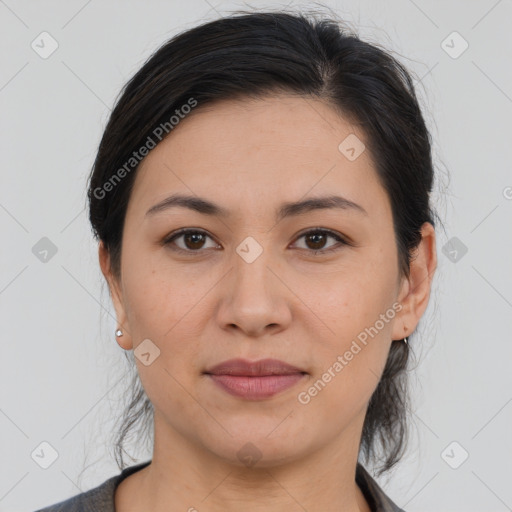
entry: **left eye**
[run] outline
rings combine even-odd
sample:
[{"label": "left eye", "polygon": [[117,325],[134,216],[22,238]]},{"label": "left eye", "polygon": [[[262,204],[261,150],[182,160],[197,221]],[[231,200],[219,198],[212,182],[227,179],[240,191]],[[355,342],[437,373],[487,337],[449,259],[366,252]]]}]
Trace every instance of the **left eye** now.
[{"label": "left eye", "polygon": [[[310,243],[314,247],[306,246],[306,249],[311,249],[315,254],[319,252],[322,253],[334,251],[338,249],[340,245],[349,245],[345,240],[335,233],[328,230],[320,229],[315,229],[302,234],[298,239],[305,238],[306,244]],[[328,238],[336,240],[339,244],[334,244],[327,248],[323,247],[325,243]]]},{"label": "left eye", "polygon": [[[349,245],[349,243],[336,233],[323,229],[314,229],[300,235],[297,240],[304,238],[307,246],[298,248],[312,251],[314,254],[319,253],[324,253],[337,250],[340,245]],[[214,240],[205,232],[200,230],[184,229],[172,235],[164,240],[164,245],[169,245],[173,244],[177,246],[171,249],[183,252],[200,252],[199,250],[205,248],[204,244],[206,239]],[[334,239],[339,244],[334,244],[327,248],[323,248],[328,238]],[[183,238],[184,246],[181,246],[175,241]],[[215,242],[212,246],[206,248],[219,247]]]}]

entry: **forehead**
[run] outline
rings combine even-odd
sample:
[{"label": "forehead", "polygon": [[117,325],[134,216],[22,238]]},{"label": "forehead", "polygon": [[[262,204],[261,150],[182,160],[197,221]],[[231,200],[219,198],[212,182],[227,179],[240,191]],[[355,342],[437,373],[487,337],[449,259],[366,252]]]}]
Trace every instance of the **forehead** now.
[{"label": "forehead", "polygon": [[375,215],[386,215],[389,206],[385,192],[380,185],[368,148],[365,134],[353,123],[324,102],[317,99],[280,95],[266,98],[225,100],[197,107],[174,127],[170,135],[149,152],[138,168],[129,209],[147,209],[155,203],[176,191],[199,195],[237,208],[245,206],[255,211],[263,204],[270,206],[270,202],[294,201],[306,195],[324,195],[337,193],[372,210]]}]

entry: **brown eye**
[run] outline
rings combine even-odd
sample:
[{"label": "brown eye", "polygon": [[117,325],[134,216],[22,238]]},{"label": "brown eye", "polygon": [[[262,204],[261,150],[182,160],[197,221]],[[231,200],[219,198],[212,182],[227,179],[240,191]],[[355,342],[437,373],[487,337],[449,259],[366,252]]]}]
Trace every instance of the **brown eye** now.
[{"label": "brown eye", "polygon": [[[305,243],[305,247],[299,247],[301,248],[308,249],[314,253],[326,253],[338,250],[343,245],[351,245],[337,234],[328,230],[322,229],[314,229],[302,234],[298,239],[304,239]],[[329,238],[339,242],[336,244],[332,244],[326,248],[325,247]]]},{"label": "brown eye", "polygon": [[[186,229],[172,235],[163,241],[164,245],[174,245],[177,247],[172,247],[173,250],[188,252],[200,252],[201,249],[205,248],[205,244],[208,239],[212,240],[211,237],[204,232],[198,230]],[[181,244],[179,244],[175,241],[182,239]],[[215,243],[211,247],[218,247]]]},{"label": "brown eye", "polygon": [[318,250],[322,249],[326,242],[327,238],[328,237],[324,234],[318,233],[312,233],[314,234],[309,234],[305,236],[306,243],[310,249]]},{"label": "brown eye", "polygon": [[193,233],[184,234],[183,237],[184,242],[185,240],[185,245],[190,249],[197,249],[201,248],[204,243],[205,239],[205,235],[201,233],[197,233],[193,232]]}]

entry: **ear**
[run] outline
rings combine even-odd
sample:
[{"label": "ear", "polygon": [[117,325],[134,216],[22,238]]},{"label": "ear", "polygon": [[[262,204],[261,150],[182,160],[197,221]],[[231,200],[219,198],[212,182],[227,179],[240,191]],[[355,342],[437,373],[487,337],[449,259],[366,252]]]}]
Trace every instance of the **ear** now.
[{"label": "ear", "polygon": [[116,314],[118,326],[123,332],[123,337],[116,337],[117,342],[122,349],[129,350],[133,348],[131,337],[128,330],[128,324],[125,306],[124,307],[122,288],[116,277],[112,274],[110,254],[102,241],[100,241],[98,250],[100,267],[109,287],[110,296],[114,306]]},{"label": "ear", "polygon": [[410,273],[409,277],[403,279],[399,294],[398,300],[401,304],[402,308],[396,317],[393,327],[392,335],[394,340],[401,339],[410,335],[415,329],[427,307],[429,300],[432,280],[437,266],[436,239],[434,227],[426,221],[421,228],[422,239],[419,245],[414,252],[410,266]]}]

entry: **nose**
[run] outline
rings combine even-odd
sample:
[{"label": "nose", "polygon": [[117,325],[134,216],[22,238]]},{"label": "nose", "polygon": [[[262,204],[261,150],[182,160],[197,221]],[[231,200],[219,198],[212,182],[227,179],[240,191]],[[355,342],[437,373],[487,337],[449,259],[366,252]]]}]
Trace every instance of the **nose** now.
[{"label": "nose", "polygon": [[269,252],[264,250],[255,260],[250,263],[236,253],[233,257],[233,267],[226,277],[220,291],[222,295],[217,313],[217,318],[222,328],[229,330],[239,330],[247,336],[257,337],[270,333],[277,333],[287,328],[290,324],[292,316],[290,308],[293,295],[283,282],[278,270],[273,268],[278,266],[272,263]]}]

